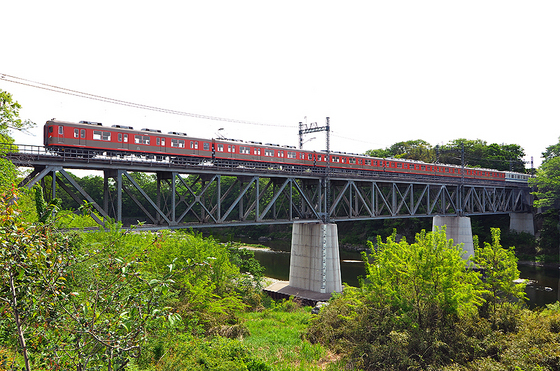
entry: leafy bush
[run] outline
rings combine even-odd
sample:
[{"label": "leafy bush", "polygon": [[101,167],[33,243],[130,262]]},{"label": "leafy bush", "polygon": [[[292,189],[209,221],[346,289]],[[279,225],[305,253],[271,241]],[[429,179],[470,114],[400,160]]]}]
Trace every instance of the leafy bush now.
[{"label": "leafy bush", "polygon": [[[481,249],[477,264],[486,270],[486,282],[480,279],[480,273],[468,268],[470,263],[462,258],[463,250],[446,239],[444,230],[419,234],[411,245],[404,240],[397,242],[394,234],[384,242],[378,237],[377,248],[369,257],[364,254],[367,276],[360,289],[345,288],[344,293],[333,298],[328,307],[323,308],[308,330],[308,339],[328,345],[333,351],[346,355],[346,364],[370,370],[448,369],[453,370],[471,369],[503,369],[499,360],[511,347],[509,334],[516,336],[527,327],[524,320],[527,312],[518,305],[507,302],[512,298],[523,298],[521,285],[513,284],[511,280],[520,277],[512,251],[501,248],[499,241],[499,230],[492,230],[494,241]],[[479,309],[488,299],[491,303],[490,320],[479,317]],[[512,354],[507,369],[516,364],[527,365]],[[525,351],[525,357],[534,361],[538,357]],[[554,321],[547,328],[554,328]]]}]

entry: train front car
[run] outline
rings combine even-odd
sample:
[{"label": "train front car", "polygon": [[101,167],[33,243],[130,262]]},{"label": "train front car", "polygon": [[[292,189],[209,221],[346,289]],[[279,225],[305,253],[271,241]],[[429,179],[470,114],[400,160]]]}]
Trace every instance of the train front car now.
[{"label": "train front car", "polygon": [[521,173],[513,172],[505,172],[505,181],[511,183],[515,183],[528,184],[528,178],[529,180],[530,175]]},{"label": "train front car", "polygon": [[101,126],[101,123],[85,122],[77,123],[53,119],[46,122],[44,128],[44,144],[47,150],[61,154],[71,151],[75,153],[79,150],[87,151],[89,149],[86,139],[86,133],[89,129],[88,125]]}]

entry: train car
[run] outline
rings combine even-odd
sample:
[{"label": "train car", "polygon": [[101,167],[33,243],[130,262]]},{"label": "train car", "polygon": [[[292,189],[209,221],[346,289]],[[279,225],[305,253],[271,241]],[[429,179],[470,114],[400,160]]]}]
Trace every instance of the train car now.
[{"label": "train car", "polygon": [[212,158],[212,140],[188,137],[183,133],[171,132],[163,135],[160,130],[146,128],[139,131],[129,126],[115,125],[107,127],[98,122],[82,121],[78,123],[54,120],[49,120],[44,126],[44,144],[49,150],[61,153],[68,153],[78,155],[92,155],[110,152],[122,154],[133,154],[147,156],[165,156],[169,155],[186,156],[193,156],[203,158]]},{"label": "train car", "polygon": [[328,158],[327,152],[307,151],[291,146],[282,146],[269,143],[253,142],[231,139],[207,139],[190,137],[185,133],[175,132],[163,133],[159,130],[146,128],[137,130],[130,126],[119,125],[105,126],[98,122],[84,121],[77,123],[52,119],[46,122],[44,129],[44,144],[47,149],[64,155],[69,154],[77,156],[93,156],[104,153],[153,157],[160,159],[167,158],[176,163],[196,163],[207,160],[212,160],[214,164],[236,166],[251,166],[276,169],[297,168],[306,170],[329,167],[336,172],[360,172],[385,173],[395,175],[412,175],[426,177],[440,177],[472,179],[499,182],[527,182],[529,175],[511,172],[503,172],[491,169],[465,168],[456,165],[440,164],[433,164],[403,159],[387,159],[343,152],[331,152]]},{"label": "train car", "polygon": [[506,182],[519,183],[528,183],[528,180],[530,176],[527,174],[518,173],[514,172],[508,172],[505,172],[505,180]]}]

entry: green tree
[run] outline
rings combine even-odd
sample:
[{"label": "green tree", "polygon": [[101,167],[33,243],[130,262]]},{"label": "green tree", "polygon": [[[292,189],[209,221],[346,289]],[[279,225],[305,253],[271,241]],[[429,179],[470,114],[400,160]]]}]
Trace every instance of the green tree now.
[{"label": "green tree", "polygon": [[394,144],[388,148],[384,149],[368,150],[366,154],[373,157],[390,158],[398,158],[416,160],[426,162],[434,162],[435,154],[433,147],[427,142],[421,139],[417,140],[412,140],[399,142]]},{"label": "green tree", "polygon": [[30,370],[30,349],[40,349],[52,323],[57,317],[56,307],[66,283],[67,257],[70,256],[71,244],[68,237],[55,232],[50,224],[40,223],[31,223],[23,221],[14,201],[18,197],[14,194],[5,194],[0,201],[0,282],[0,312],[4,312],[0,327],[11,329],[17,336],[17,343],[24,360],[25,370]]},{"label": "green tree", "polygon": [[30,129],[36,125],[29,120],[23,120],[19,117],[21,106],[18,102],[14,100],[12,95],[6,91],[0,90],[0,143],[13,143],[13,139],[9,135],[9,131],[12,130],[25,131]]},{"label": "green tree", "polygon": [[529,179],[530,184],[537,187],[537,190],[533,194],[536,198],[533,203],[535,207],[539,207],[556,206],[558,209],[558,202],[560,199],[560,157],[554,157],[543,163],[539,169],[538,169],[535,177]]},{"label": "green tree", "polygon": [[515,248],[504,249],[500,244],[500,228],[491,228],[492,244],[486,242],[482,248],[475,246],[475,256],[474,261],[477,266],[484,270],[485,278],[481,286],[487,291],[487,299],[493,314],[495,314],[499,305],[513,299],[522,300],[526,298],[524,290],[526,284],[518,282],[520,273],[517,267],[517,259],[514,252]]},{"label": "green tree", "polygon": [[399,242],[395,241],[395,233],[384,242],[378,237],[377,247],[369,258],[364,254],[366,272],[368,283],[363,287],[371,301],[381,301],[380,304],[389,305],[402,321],[415,328],[426,329],[438,324],[434,319],[455,315],[473,313],[477,306],[483,302],[479,276],[474,271],[466,269],[465,261],[462,257],[464,251],[461,245],[455,246],[452,240],[446,240],[445,229],[427,233],[423,231],[416,236],[416,241],[410,244],[404,239]]},{"label": "green tree", "polygon": [[177,318],[163,303],[167,298],[167,292],[173,281],[174,265],[170,264],[155,277],[145,273],[142,268],[148,258],[146,248],[158,240],[136,236],[131,242],[128,238],[128,232],[120,229],[120,225],[107,223],[108,229],[93,236],[85,236],[80,250],[76,252],[76,259],[69,268],[68,287],[60,304],[56,324],[58,333],[51,334],[56,337],[59,333],[66,335],[50,348],[52,356],[59,366],[66,367],[71,365],[78,370],[97,369],[104,365],[109,370],[123,370],[131,359],[139,357],[141,349],[147,338],[149,327],[157,323],[161,326],[164,320],[169,320],[172,324]]},{"label": "green tree", "polygon": [[393,156],[393,154],[388,150],[390,149],[372,149],[366,151],[365,154],[372,157],[383,158],[389,158]]},{"label": "green tree", "polygon": [[[553,222],[546,217],[556,214],[559,218],[556,224],[557,231],[560,231],[560,212],[557,211],[560,209],[560,141],[556,144],[549,146],[543,154],[544,161],[541,166],[537,171],[535,177],[529,178],[529,184],[536,189],[532,194],[535,196],[533,206],[539,208],[553,208],[556,210],[547,210],[542,214],[545,218],[544,227]],[[558,236],[558,233],[549,233],[549,235],[541,237],[541,241],[550,241],[552,235]],[[556,242],[560,245],[560,239]]]},{"label": "green tree", "polygon": [[439,153],[439,162],[444,163],[462,165],[462,149],[464,146],[464,155],[465,165],[471,167],[478,167],[494,169],[505,171],[513,170],[519,172],[525,172],[525,166],[522,158],[525,156],[524,150],[518,145],[514,144],[489,144],[485,141],[479,139],[475,140],[469,140],[461,138],[449,142],[438,149]]},{"label": "green tree", "polygon": [[[10,146],[14,141],[10,134],[11,130],[25,131],[35,126],[34,123],[28,120],[23,120],[19,117],[21,106],[18,102],[14,100],[11,94],[0,89],[0,155],[5,152],[14,150],[13,146]],[[18,173],[16,167],[8,160],[0,158],[0,193],[8,192],[9,188],[14,187],[15,179]]]},{"label": "green tree", "polygon": [[548,146],[546,150],[542,153],[543,161],[543,163],[546,163],[547,161],[557,157],[560,157],[560,137],[558,143]]},{"label": "green tree", "polygon": [[540,168],[538,169],[535,177],[529,179],[530,185],[538,189],[532,194],[537,197],[534,202],[534,207],[551,207],[560,208],[560,138],[558,143],[550,146],[543,152],[542,156],[544,159]]}]

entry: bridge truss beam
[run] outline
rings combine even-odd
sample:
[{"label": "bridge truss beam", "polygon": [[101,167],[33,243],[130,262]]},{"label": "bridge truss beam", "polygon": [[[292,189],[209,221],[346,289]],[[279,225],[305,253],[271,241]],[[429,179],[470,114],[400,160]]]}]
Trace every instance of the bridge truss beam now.
[{"label": "bridge truss beam", "polygon": [[[494,214],[530,211],[530,194],[528,189],[503,185],[472,185],[412,182],[405,179],[393,180],[368,180],[347,178],[307,177],[256,174],[232,174],[226,175],[192,171],[188,174],[177,171],[156,171],[156,190],[154,198],[153,183],[147,182],[141,173],[119,169],[104,169],[103,194],[102,199],[96,199],[87,193],[62,166],[37,166],[20,184],[29,188],[40,183],[51,197],[56,197],[56,187],[68,193],[80,206],[87,202],[103,218],[109,217],[127,224],[133,224],[137,221],[123,220],[123,209],[136,206],[144,215],[137,220],[145,222],[143,229],[180,228],[261,224],[287,224],[298,220],[323,221],[327,218],[332,222],[341,221],[396,218]],[[326,189],[330,189],[330,207],[326,201],[327,194]],[[49,177],[51,181],[50,188],[45,181]],[[100,225],[103,221],[94,215]]]}]

